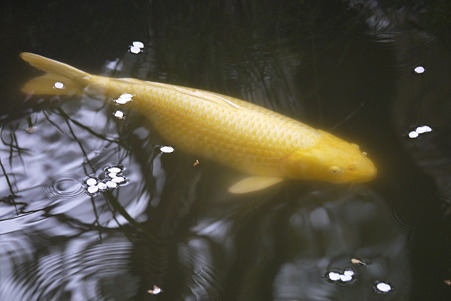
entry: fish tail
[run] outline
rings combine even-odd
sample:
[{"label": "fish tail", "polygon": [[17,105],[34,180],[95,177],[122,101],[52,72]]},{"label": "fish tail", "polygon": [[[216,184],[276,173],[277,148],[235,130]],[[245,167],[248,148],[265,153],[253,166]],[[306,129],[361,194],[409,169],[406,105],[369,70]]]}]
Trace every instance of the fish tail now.
[{"label": "fish tail", "polygon": [[47,73],[46,74],[36,77],[28,81],[22,88],[22,92],[40,95],[58,95],[81,94],[88,83],[90,76],[90,74],[63,63],[32,53],[22,52],[24,53],[20,53],[20,57],[34,67],[43,71]]}]

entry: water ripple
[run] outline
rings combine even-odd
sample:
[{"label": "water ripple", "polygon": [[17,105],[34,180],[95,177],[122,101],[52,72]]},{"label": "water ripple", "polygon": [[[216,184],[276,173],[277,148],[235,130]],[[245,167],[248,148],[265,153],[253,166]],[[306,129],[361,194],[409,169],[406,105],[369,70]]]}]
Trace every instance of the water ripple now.
[{"label": "water ripple", "polygon": [[43,185],[49,194],[55,196],[68,198],[75,197],[81,195],[84,191],[83,186],[79,179],[79,176],[75,175],[61,175],[57,177],[49,177],[43,184]]}]

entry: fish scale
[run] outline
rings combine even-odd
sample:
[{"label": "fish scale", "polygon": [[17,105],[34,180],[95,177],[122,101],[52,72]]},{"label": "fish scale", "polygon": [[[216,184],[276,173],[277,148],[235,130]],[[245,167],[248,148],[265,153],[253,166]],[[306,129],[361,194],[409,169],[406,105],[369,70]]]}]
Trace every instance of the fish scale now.
[{"label": "fish scale", "polygon": [[27,93],[52,95],[85,94],[119,99],[125,94],[129,99],[132,95],[132,107],[148,118],[158,133],[176,148],[203,158],[207,158],[252,175],[248,178],[238,182],[228,190],[234,193],[243,193],[262,189],[275,184],[285,178],[328,181],[337,183],[350,182],[365,182],[374,178],[377,171],[374,165],[358,147],[328,133],[313,128],[300,122],[264,108],[232,97],[191,88],[127,78],[117,79],[92,75],[63,63],[30,53],[21,53],[21,58],[46,73],[27,82],[22,90]]},{"label": "fish scale", "polygon": [[[108,90],[126,91],[134,95],[134,105],[147,116],[162,137],[170,141],[177,141],[175,145],[186,151],[208,158],[214,157],[217,162],[232,164],[236,168],[243,171],[262,174],[278,174],[279,160],[301,145],[292,139],[285,139],[285,132],[279,130],[278,126],[287,130],[287,124],[285,117],[261,111],[257,114],[248,109],[244,112],[238,112],[234,109],[228,110],[216,104],[209,103],[169,88],[161,88],[169,91],[157,92],[153,88],[135,87],[121,87],[127,85],[113,79]],[[229,98],[233,102],[237,104],[237,100]],[[275,123],[274,116],[280,125]]]},{"label": "fish scale", "polygon": [[[215,104],[207,104],[195,97],[188,97],[183,93],[175,91],[170,91],[163,93],[164,97],[152,97],[154,91],[138,88],[128,87],[127,92],[135,95],[133,104],[138,107],[138,111],[144,110],[154,126],[162,137],[170,141],[177,141],[176,146],[191,153],[208,158],[213,158],[221,163],[232,164],[234,168],[247,172],[264,175],[279,175],[280,160],[294,150],[307,145],[305,136],[297,141],[292,138],[296,134],[290,133],[291,139],[286,139],[288,131],[299,131],[299,126],[285,120],[285,117],[262,111],[257,113],[247,110],[243,112],[237,112],[233,109],[227,110]],[[318,134],[310,134],[311,140],[318,139]],[[113,84],[116,90],[120,85]],[[119,91],[124,91],[124,88],[119,88]]]}]

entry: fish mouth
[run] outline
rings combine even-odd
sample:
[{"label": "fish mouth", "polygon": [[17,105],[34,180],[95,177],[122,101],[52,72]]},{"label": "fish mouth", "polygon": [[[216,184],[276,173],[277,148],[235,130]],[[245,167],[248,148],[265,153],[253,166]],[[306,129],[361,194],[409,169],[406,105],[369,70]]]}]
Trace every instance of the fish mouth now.
[{"label": "fish mouth", "polygon": [[371,181],[376,178],[377,174],[377,169],[373,163],[373,162],[368,159],[367,160],[361,169],[361,171],[357,174],[354,182],[367,182]]},{"label": "fish mouth", "polygon": [[377,172],[374,173],[370,174],[368,174],[366,175],[361,177],[357,180],[354,182],[362,183],[369,182],[375,179],[377,175]]},{"label": "fish mouth", "polygon": [[369,182],[376,178],[377,174],[377,169],[372,161],[364,157],[364,160],[360,162],[352,170],[348,170],[342,177],[338,177],[331,182],[339,183],[362,183]]}]

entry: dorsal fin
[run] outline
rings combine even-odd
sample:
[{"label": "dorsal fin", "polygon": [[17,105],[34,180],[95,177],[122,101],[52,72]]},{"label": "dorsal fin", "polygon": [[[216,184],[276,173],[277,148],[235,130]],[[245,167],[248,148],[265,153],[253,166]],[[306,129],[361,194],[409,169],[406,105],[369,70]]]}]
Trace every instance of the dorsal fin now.
[{"label": "dorsal fin", "polygon": [[148,82],[132,78],[116,78],[111,80],[123,82],[130,84],[139,84],[141,85]]},{"label": "dorsal fin", "polygon": [[173,89],[179,92],[192,96],[204,99],[205,100],[209,101],[221,106],[227,106],[227,108],[241,109],[241,107],[230,100],[226,98],[216,94],[210,92],[199,90],[182,87],[176,86],[171,86]]},{"label": "dorsal fin", "polygon": [[242,109],[239,105],[228,99],[227,98],[214,93],[209,92],[190,88],[173,85],[155,82],[147,81],[143,81],[131,78],[118,78],[117,81],[125,82],[131,84],[139,84],[141,85],[146,84],[153,87],[160,88],[172,89],[178,92],[191,96],[197,97],[224,107],[238,109]]}]

